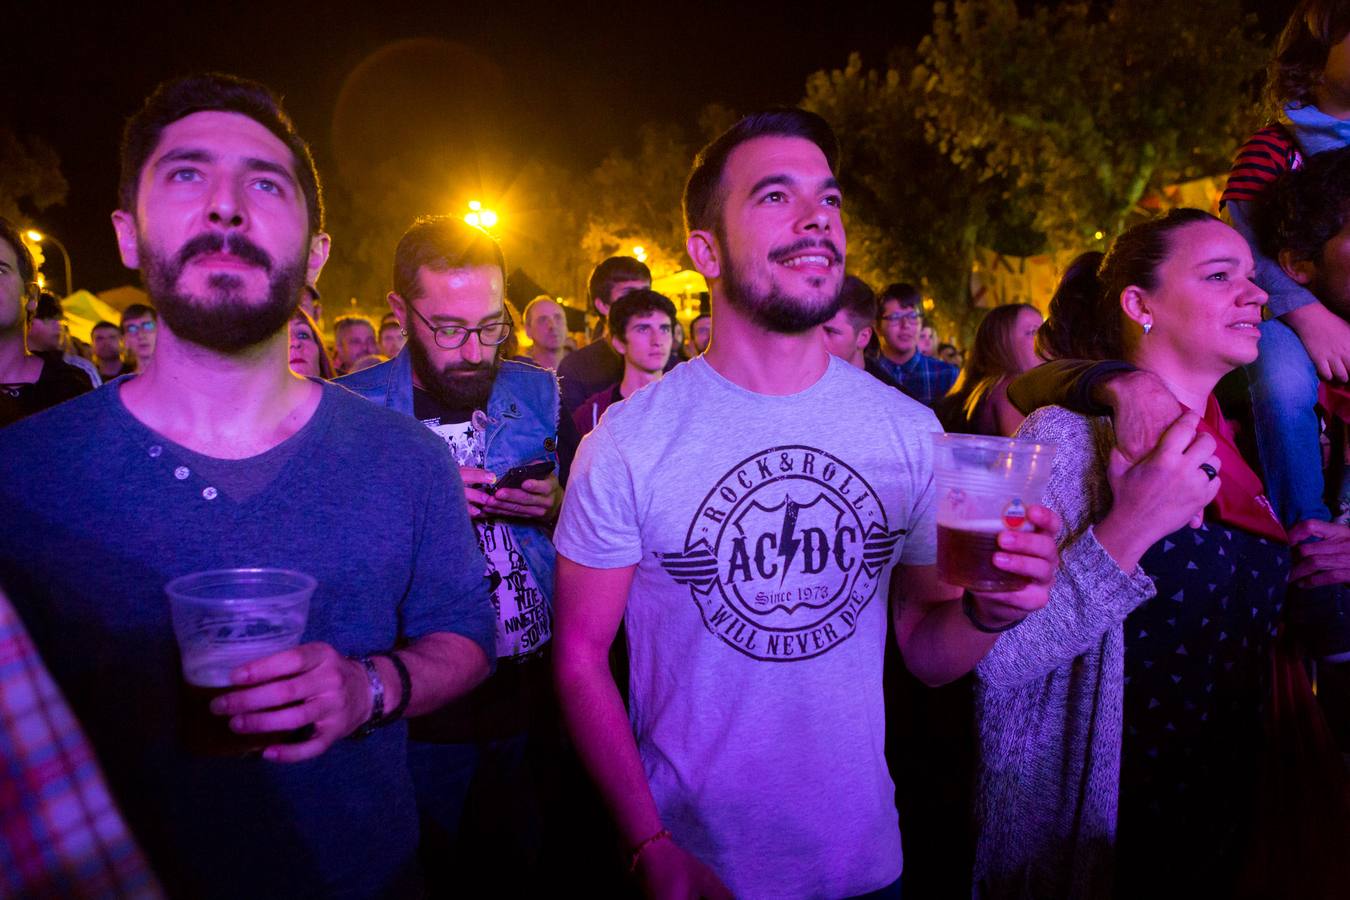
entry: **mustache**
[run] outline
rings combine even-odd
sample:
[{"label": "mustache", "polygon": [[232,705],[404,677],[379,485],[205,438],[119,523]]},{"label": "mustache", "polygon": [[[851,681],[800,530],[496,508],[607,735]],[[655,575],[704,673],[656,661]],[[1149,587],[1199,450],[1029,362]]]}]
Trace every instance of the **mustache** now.
[{"label": "mustache", "polygon": [[491,365],[485,361],[476,364],[472,364],[461,361],[461,362],[441,367],[443,372],[485,372],[491,370]]},{"label": "mustache", "polygon": [[837,245],[830,239],[803,238],[785,247],[779,248],[771,252],[770,259],[774,262],[779,262],[809,249],[825,249],[836,263],[843,259],[843,255],[839,250]]},{"label": "mustache", "polygon": [[224,235],[211,231],[191,239],[178,251],[177,262],[180,269],[190,260],[197,256],[225,251],[243,261],[257,266],[270,274],[273,268],[273,260],[267,252],[240,234],[234,232]]}]

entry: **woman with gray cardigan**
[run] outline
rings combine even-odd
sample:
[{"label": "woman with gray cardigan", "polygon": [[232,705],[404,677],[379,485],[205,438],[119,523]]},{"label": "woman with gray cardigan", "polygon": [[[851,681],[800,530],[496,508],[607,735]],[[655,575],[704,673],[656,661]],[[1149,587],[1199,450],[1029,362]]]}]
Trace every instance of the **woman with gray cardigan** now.
[{"label": "woman with gray cardigan", "polygon": [[1050,406],[1031,415],[1018,436],[1059,445],[1044,503],[1062,515],[1061,566],[1047,606],[1001,637],[979,666],[976,704],[981,756],[976,809],[979,832],[974,875],[976,897],[1227,896],[1238,868],[1257,781],[1266,654],[1279,616],[1289,565],[1288,542],[1264,498],[1260,480],[1240,458],[1212,393],[1222,375],[1256,358],[1264,293],[1250,281],[1254,264],[1244,239],[1217,219],[1198,210],[1180,210],[1122,233],[1106,254],[1084,254],[1070,268],[1056,293],[1043,334],[1055,354],[1083,359],[1123,359],[1159,377],[1187,409],[1146,457],[1130,466],[1114,448],[1110,422]]}]

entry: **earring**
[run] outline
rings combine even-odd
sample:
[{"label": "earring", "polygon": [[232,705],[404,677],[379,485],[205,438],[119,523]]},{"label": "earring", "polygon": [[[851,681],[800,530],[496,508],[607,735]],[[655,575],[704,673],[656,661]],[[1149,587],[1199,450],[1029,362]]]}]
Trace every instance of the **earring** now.
[{"label": "earring", "polygon": [[405,338],[409,335],[408,334],[407,330],[403,328],[400,329],[400,335]]},{"label": "earring", "polygon": [[1143,332],[1146,336],[1152,331],[1153,325],[1152,321],[1148,321],[1142,324]]}]

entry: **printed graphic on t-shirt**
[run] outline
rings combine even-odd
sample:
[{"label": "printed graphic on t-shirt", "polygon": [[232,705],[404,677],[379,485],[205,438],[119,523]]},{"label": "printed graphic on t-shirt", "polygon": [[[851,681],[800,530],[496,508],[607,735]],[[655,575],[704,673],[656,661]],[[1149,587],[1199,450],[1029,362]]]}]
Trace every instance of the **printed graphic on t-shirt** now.
[{"label": "printed graphic on t-shirt", "polygon": [[858,472],[833,455],[811,447],[793,445],[766,449],[733,466],[708,493],[693,516],[681,551],[654,553],[673,580],[688,586],[708,630],[744,654],[764,661],[793,661],[820,656],[853,635],[860,614],[877,594],[879,580],[906,528],[891,529],[877,494]]},{"label": "printed graphic on t-shirt", "polygon": [[[542,593],[515,543],[514,535],[505,523],[496,519],[475,519],[479,545],[486,559],[491,601],[497,613],[496,645],[498,658],[527,654],[542,647],[551,637],[551,618]],[[442,424],[440,418],[422,419],[423,423],[444,440],[459,466],[482,467],[485,459],[484,418],[477,411],[469,422]]]}]

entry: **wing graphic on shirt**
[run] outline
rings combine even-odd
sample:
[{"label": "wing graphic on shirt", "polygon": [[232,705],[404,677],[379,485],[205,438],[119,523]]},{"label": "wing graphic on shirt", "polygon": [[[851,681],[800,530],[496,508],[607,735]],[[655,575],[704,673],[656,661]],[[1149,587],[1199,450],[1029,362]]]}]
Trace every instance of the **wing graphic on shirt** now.
[{"label": "wing graphic on shirt", "polygon": [[889,562],[900,539],[908,533],[908,529],[902,528],[895,531],[888,531],[877,522],[873,522],[864,535],[863,566],[870,576],[875,578],[878,574]]},{"label": "wing graphic on shirt", "polygon": [[677,583],[687,585],[703,593],[709,592],[717,580],[718,574],[718,567],[716,558],[705,539],[701,539],[687,550],[682,552],[664,552],[654,551],[654,555],[665,570]]}]

